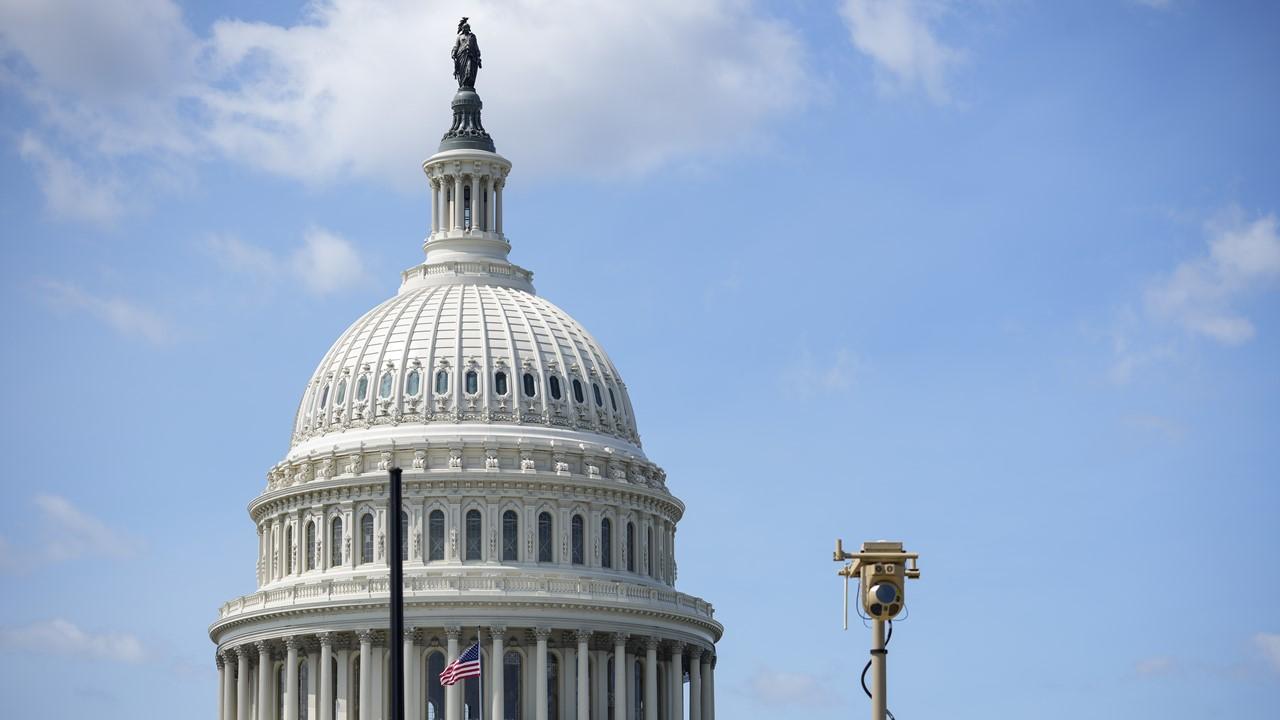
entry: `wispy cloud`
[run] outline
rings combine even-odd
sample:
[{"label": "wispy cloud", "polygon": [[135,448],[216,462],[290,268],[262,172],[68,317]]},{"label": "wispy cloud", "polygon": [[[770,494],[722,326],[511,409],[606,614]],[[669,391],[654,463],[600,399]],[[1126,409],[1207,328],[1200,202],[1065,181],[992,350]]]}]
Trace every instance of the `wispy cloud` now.
[{"label": "wispy cloud", "polygon": [[1255,646],[1266,662],[1270,670],[1280,675],[1280,633],[1271,633],[1261,632],[1254,635],[1253,640]]},{"label": "wispy cloud", "polygon": [[155,345],[165,345],[174,341],[177,335],[168,321],[155,311],[134,301],[116,296],[102,296],[90,293],[70,283],[52,280],[45,280],[37,283],[46,301],[55,308],[78,310],[86,312],[124,335],[138,337]]},{"label": "wispy cloud", "polygon": [[74,624],[64,619],[54,619],[21,626],[0,628],[0,647],[58,655],[133,663],[142,662],[147,656],[142,643],[135,635],[124,633],[111,633],[95,634],[84,631]]},{"label": "wispy cloud", "polygon": [[935,102],[944,103],[948,101],[947,74],[963,57],[962,53],[939,40],[934,27],[945,10],[945,4],[934,0],[844,0],[839,8],[856,49],[871,58],[876,63],[881,89],[903,91],[921,89]]},{"label": "wispy cloud", "polygon": [[805,397],[836,392],[845,392],[851,389],[856,379],[857,367],[857,360],[853,353],[842,347],[820,358],[808,349],[804,347],[784,375],[789,388]]},{"label": "wispy cloud", "polygon": [[1178,667],[1177,661],[1173,658],[1169,656],[1155,656],[1142,659],[1135,663],[1134,670],[1139,676],[1153,676],[1166,675],[1175,671]]},{"label": "wispy cloud", "polygon": [[336,233],[320,228],[312,228],[305,233],[300,245],[286,256],[279,256],[266,249],[246,242],[232,235],[216,235],[209,238],[207,244],[209,250],[218,261],[229,270],[267,280],[289,279],[300,283],[309,291],[317,295],[329,294],[356,286],[368,279],[368,274],[363,258],[352,243]]},{"label": "wispy cloud", "polygon": [[762,704],[787,707],[804,706],[822,706],[831,704],[834,698],[830,690],[818,676],[804,672],[786,671],[763,667],[758,667],[747,680],[747,691],[749,695]]},{"label": "wispy cloud", "polygon": [[1277,220],[1274,214],[1247,221],[1237,210],[1207,225],[1208,254],[1182,262],[1169,274],[1151,285],[1144,296],[1146,307],[1153,316],[1178,324],[1191,333],[1228,345],[1239,345],[1253,338],[1256,332],[1255,326],[1236,306],[1247,294],[1273,285],[1280,276],[1280,237],[1277,233]]},{"label": "wispy cloud", "polygon": [[30,132],[24,134],[18,144],[19,154],[32,165],[44,196],[47,209],[50,213],[60,218],[80,220],[98,224],[111,224],[119,218],[125,209],[119,181],[109,175],[93,178],[89,177],[79,165],[51,149]]},{"label": "wispy cloud", "polygon": [[78,508],[64,497],[42,493],[32,500],[39,513],[38,524],[39,542],[16,545],[0,537],[0,568],[9,571],[25,571],[49,564],[69,561],[85,557],[128,558],[136,555],[140,546],[136,540]]}]

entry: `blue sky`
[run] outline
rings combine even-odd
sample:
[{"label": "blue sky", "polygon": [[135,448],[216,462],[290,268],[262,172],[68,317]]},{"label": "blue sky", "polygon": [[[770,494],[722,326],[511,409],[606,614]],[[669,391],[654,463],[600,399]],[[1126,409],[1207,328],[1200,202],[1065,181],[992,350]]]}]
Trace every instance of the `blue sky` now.
[{"label": "blue sky", "polygon": [[417,262],[430,217],[419,167],[449,123],[449,47],[457,15],[470,14],[486,58],[479,84],[488,128],[514,166],[505,201],[514,261],[535,271],[538,291],[580,319],[607,348],[631,390],[645,447],[689,509],[679,531],[680,589],[712,600],[727,631],[719,649],[718,704],[723,717],[858,717],[868,709],[856,682],[870,634],[858,625],[840,633],[840,589],[830,557],[834,539],[900,538],[923,559],[890,652],[890,706],[899,718],[1272,717],[1280,703],[1280,437],[1280,42],[1280,15],[1273,3],[1131,0],[1067,3],[880,0],[599,3],[245,2],[177,6],[169,0],[4,2],[0,2],[0,297],[7,501],[0,510],[0,689],[11,717],[210,717],[216,710],[216,675],[206,629],[220,603],[253,590],[254,531],[244,509],[286,447],[296,402],[316,362],[345,326],[396,289],[398,271]]}]

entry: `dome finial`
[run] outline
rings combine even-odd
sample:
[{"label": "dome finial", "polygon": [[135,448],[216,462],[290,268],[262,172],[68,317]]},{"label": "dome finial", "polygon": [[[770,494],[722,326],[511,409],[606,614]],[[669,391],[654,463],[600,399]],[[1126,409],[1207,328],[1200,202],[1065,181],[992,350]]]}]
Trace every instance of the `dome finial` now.
[{"label": "dome finial", "polygon": [[476,37],[471,31],[468,17],[463,17],[458,24],[457,37],[451,53],[454,65],[454,76],[458,83],[458,90],[452,101],[453,124],[443,137],[438,151],[465,149],[495,151],[495,146],[491,137],[482,126],[481,115],[482,103],[474,88],[476,77],[481,65],[481,56]]}]

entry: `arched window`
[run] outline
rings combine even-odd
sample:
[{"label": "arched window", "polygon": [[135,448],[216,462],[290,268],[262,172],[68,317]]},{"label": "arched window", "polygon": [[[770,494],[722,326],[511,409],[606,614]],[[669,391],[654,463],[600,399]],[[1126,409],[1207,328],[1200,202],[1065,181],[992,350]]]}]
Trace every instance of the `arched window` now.
[{"label": "arched window", "polygon": [[613,564],[612,555],[612,524],[610,518],[602,518],[601,525],[601,535],[600,542],[602,567],[611,569]]},{"label": "arched window", "polygon": [[466,549],[465,560],[481,560],[483,543],[482,530],[482,517],[480,511],[474,509],[466,512],[466,534],[465,543]]},{"label": "arched window", "polygon": [[341,517],[334,517],[331,522],[330,553],[330,565],[334,567],[343,565],[343,525]]},{"label": "arched window", "polygon": [[293,564],[295,550],[293,538],[292,525],[288,525],[285,530],[285,575],[293,574],[294,562]]},{"label": "arched window", "polygon": [[608,711],[607,716],[612,717],[614,714],[615,700],[615,659],[612,653],[610,654],[607,661],[606,682],[606,703]]},{"label": "arched window", "polygon": [[393,388],[394,378],[392,372],[389,370],[384,372],[381,378],[379,388],[379,397],[382,399],[386,399],[390,398]]},{"label": "arched window", "polygon": [[[462,716],[463,720],[480,720],[482,712],[480,693],[480,677],[471,677],[463,680],[463,698],[464,704]],[[482,665],[486,664],[482,653],[481,661]]]},{"label": "arched window", "polygon": [[374,554],[374,519],[372,513],[366,513],[361,517],[360,524],[361,536],[360,559],[360,563],[372,563]]},{"label": "arched window", "polygon": [[634,694],[632,712],[634,718],[644,718],[644,703],[645,691],[643,679],[643,664],[637,659],[632,665],[632,678],[631,682],[634,689]]},{"label": "arched window", "polygon": [[522,656],[517,652],[511,651],[506,653],[503,662],[504,684],[503,718],[498,720],[522,720]]},{"label": "arched window", "polygon": [[478,374],[474,371],[467,371],[464,378],[465,386],[465,392],[468,394],[474,394],[478,392]]},{"label": "arched window", "polygon": [[560,380],[557,376],[553,375],[549,377],[549,385],[552,398],[556,400],[562,399],[562,393]]},{"label": "arched window", "polygon": [[473,218],[471,189],[468,185],[463,187],[463,220],[464,228],[468,230],[472,229]]},{"label": "arched window", "polygon": [[598,407],[603,407],[603,401],[599,385],[596,383],[592,383],[593,393],[595,402]]},{"label": "arched window", "polygon": [[626,570],[634,573],[636,569],[635,554],[636,545],[635,540],[635,526],[633,522],[628,522],[626,528],[626,544],[625,548],[626,556]]},{"label": "arched window", "polygon": [[571,540],[572,548],[571,553],[572,563],[578,565],[584,564],[584,521],[582,515],[573,515],[571,522]]},{"label": "arched window", "polygon": [[657,710],[658,720],[668,720],[669,716],[667,706],[667,702],[663,699],[667,698],[667,689],[668,683],[667,676],[669,675],[668,668],[666,663],[659,663],[659,669],[656,686],[657,690],[657,697],[659,698]]},{"label": "arched window", "polygon": [[428,523],[428,559],[432,561],[444,560],[444,513],[438,509],[430,512]]},{"label": "arched window", "polygon": [[405,391],[405,395],[412,397],[417,396],[420,390],[421,382],[421,374],[419,370],[415,369],[409,372],[406,378]]},{"label": "arched window", "polygon": [[506,510],[503,515],[502,542],[502,562],[513,562],[518,561],[519,536],[518,527],[518,513],[513,510]]},{"label": "arched window", "polygon": [[523,391],[525,396],[531,398],[536,396],[536,381],[532,373],[524,373],[522,380],[523,384]]},{"label": "arched window", "polygon": [[433,652],[428,655],[426,666],[426,714],[427,720],[443,720],[445,713],[445,694],[439,678],[446,665],[444,653]]},{"label": "arched window", "polygon": [[357,402],[362,402],[366,399],[368,394],[369,378],[367,374],[359,377],[356,386],[356,396],[355,398]]},{"label": "arched window", "polygon": [[329,393],[329,385],[326,384],[322,390],[319,405],[319,410],[324,410],[327,406],[328,397]]},{"label": "arched window", "polygon": [[572,382],[572,387],[575,401],[580,404],[585,402],[583,387],[580,381],[576,377]]},{"label": "arched window", "polygon": [[653,532],[651,527],[646,527],[645,533],[646,535],[646,574],[653,578],[654,575],[654,549]]},{"label": "arched window", "polygon": [[[331,692],[331,710],[327,717],[334,718],[338,718],[337,708],[338,692]],[[330,677],[334,679],[338,678],[338,673],[339,667],[336,655],[331,658],[330,670],[331,674]]]},{"label": "arched window", "polygon": [[309,696],[309,680],[308,675],[310,671],[308,662],[304,658],[299,660],[298,677],[298,685],[299,689],[296,700],[298,707],[298,720],[308,720]]},{"label": "arched window", "polygon": [[402,562],[408,559],[408,550],[409,546],[408,542],[410,533],[409,517],[407,512],[402,510],[400,513],[401,527],[400,550]]},{"label": "arched window", "polygon": [[435,376],[435,393],[442,395],[448,393],[449,383],[449,375],[447,371],[443,370],[438,370]]},{"label": "arched window", "polygon": [[559,659],[557,655],[549,652],[547,658],[547,718],[560,718],[559,710],[560,704],[559,691]]},{"label": "arched window", "polygon": [[[359,689],[360,684],[357,679],[355,682],[349,682],[348,686],[351,699],[348,715],[352,720],[360,720],[361,701]],[[356,679],[360,678],[360,664],[361,658],[357,654],[352,664],[351,678]]]},{"label": "arched window", "polygon": [[495,393],[499,396],[506,396],[508,393],[508,384],[507,375],[505,372],[499,371],[494,375],[494,385]]},{"label": "arched window", "polygon": [[608,392],[609,396],[612,410],[617,413],[618,408],[615,395],[613,389],[609,387]]},{"label": "arched window", "polygon": [[303,566],[304,570],[314,570],[315,566],[316,552],[315,554],[316,543],[315,522],[309,520],[305,526],[304,539],[305,555],[303,561]]},{"label": "arched window", "polygon": [[541,512],[538,517],[538,562],[553,562],[553,547],[552,540],[553,536],[552,517],[549,512]]},{"label": "arched window", "polygon": [[286,677],[286,665],[283,663],[278,666],[276,676],[276,699],[277,717],[283,719],[285,716],[285,701]]},{"label": "arched window", "polygon": [[347,385],[347,378],[343,378],[338,382],[335,398],[335,405],[340,406],[345,402],[345,396]]}]

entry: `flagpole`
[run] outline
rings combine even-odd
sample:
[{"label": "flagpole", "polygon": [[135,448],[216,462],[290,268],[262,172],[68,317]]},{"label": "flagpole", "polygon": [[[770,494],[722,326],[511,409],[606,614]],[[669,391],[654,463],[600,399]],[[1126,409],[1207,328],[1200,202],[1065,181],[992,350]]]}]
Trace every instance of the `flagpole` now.
[{"label": "flagpole", "polygon": [[483,663],[483,653],[481,645],[481,629],[478,624],[477,631],[478,660],[480,660],[480,673],[477,677],[478,681],[479,720],[483,720],[485,703],[483,677],[484,670]]},{"label": "flagpole", "polygon": [[402,469],[393,466],[389,471],[389,501],[388,505],[390,532],[389,562],[390,652],[391,691],[390,720],[405,720],[405,690],[403,640],[403,559],[401,550],[404,531],[401,520],[402,494]]}]

